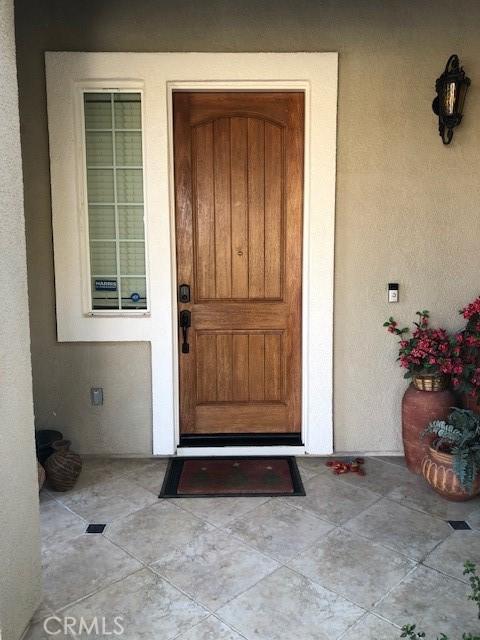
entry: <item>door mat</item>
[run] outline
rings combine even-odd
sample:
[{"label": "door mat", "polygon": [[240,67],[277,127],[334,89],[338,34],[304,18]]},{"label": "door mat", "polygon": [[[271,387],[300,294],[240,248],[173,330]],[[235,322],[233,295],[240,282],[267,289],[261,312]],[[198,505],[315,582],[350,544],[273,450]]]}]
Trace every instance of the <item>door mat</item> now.
[{"label": "door mat", "polygon": [[184,497],[231,497],[254,496],[304,496],[305,492],[295,458],[290,456],[276,457],[237,457],[213,457],[175,458],[170,460],[159,497],[163,498]]}]

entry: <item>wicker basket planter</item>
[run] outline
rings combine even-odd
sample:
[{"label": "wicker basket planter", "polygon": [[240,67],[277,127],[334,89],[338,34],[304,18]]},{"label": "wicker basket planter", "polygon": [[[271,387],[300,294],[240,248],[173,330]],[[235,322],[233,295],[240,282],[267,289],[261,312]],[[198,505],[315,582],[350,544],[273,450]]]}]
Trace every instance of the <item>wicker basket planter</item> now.
[{"label": "wicker basket planter", "polygon": [[480,476],[475,481],[472,493],[468,493],[461,485],[452,467],[453,456],[447,453],[438,451],[430,446],[422,462],[422,473],[425,479],[435,491],[447,499],[453,501],[466,501],[471,499],[480,493]]},{"label": "wicker basket planter", "polygon": [[66,440],[61,440],[51,444],[54,450],[53,454],[49,456],[45,463],[45,468],[47,476],[48,486],[55,491],[62,492],[67,491],[74,486],[81,472],[82,466],[82,462],[79,455],[70,451],[70,441]]},{"label": "wicker basket planter", "polygon": [[421,391],[434,392],[442,391],[448,388],[449,384],[449,379],[446,375],[422,374],[414,375],[412,381],[415,388]]}]

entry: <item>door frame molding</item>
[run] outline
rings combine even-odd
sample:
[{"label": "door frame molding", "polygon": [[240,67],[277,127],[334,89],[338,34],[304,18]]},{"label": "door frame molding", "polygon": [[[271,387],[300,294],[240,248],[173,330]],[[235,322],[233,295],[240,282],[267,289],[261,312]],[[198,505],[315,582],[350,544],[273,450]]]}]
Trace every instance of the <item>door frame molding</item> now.
[{"label": "door frame molding", "polygon": [[[305,174],[303,254],[302,431],[305,447],[275,447],[235,448],[235,453],[294,453],[327,454],[333,451],[333,319],[335,194],[338,54],[334,52],[291,53],[95,52],[45,52],[51,168],[51,184],[56,294],[57,341],[62,342],[112,342],[141,341],[151,343],[152,429],[154,455],[172,455],[176,453],[178,440],[178,366],[176,264],[173,216],[173,190],[171,92],[176,85],[187,89],[219,87],[223,90],[249,88],[256,90],[303,88],[307,95],[305,118]],[[113,89],[132,85],[144,89],[145,188],[150,302],[150,312],[140,315],[94,317],[85,313],[81,306],[84,271],[79,248],[85,240],[83,192],[78,183],[79,166],[83,167],[82,148],[77,137],[81,125],[76,104],[79,87]],[[225,447],[214,450],[195,448],[195,454],[229,453]]]},{"label": "door frame molding", "polygon": [[[170,216],[172,267],[172,288],[175,298],[173,302],[173,330],[175,335],[178,330],[176,263],[174,159],[173,118],[173,91],[297,91],[305,94],[304,148],[302,294],[302,439],[304,446],[187,447],[177,448],[180,440],[179,407],[179,359],[178,348],[173,351],[173,366],[175,386],[174,393],[174,440],[177,455],[224,455],[232,453],[242,455],[263,453],[267,455],[278,454],[333,453],[333,377],[333,279],[334,257],[334,196],[329,208],[325,207],[322,217],[312,220],[311,193],[313,179],[326,180],[335,194],[335,160],[336,148],[327,150],[326,156],[333,154],[333,164],[324,163],[322,175],[312,173],[311,153],[317,145],[312,143],[312,118],[322,118],[322,112],[328,105],[322,105],[317,95],[312,105],[312,79],[306,80],[254,80],[240,81],[218,80],[205,81],[179,80],[167,82],[167,99],[169,172]],[[311,278],[312,262],[310,238],[313,230],[313,237],[321,239],[320,244],[324,259],[323,271],[318,272],[319,280],[316,287]],[[312,323],[323,336],[319,341],[323,348],[322,359],[312,364]],[[324,308],[320,310],[311,295],[318,297],[319,290],[324,294],[319,296]],[[336,84],[337,58],[335,54],[335,109],[334,122],[336,126]],[[333,54],[310,54],[319,56]],[[332,141],[337,142],[335,133]]]}]

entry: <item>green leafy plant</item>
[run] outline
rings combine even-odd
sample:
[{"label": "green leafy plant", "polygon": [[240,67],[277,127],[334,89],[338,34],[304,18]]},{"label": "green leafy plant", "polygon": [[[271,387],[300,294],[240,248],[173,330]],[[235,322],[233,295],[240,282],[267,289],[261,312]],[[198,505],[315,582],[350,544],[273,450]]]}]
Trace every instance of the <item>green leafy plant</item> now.
[{"label": "green leafy plant", "polygon": [[467,597],[476,603],[478,608],[478,616],[480,620],[480,577],[476,573],[476,564],[470,561],[466,561],[464,564],[464,569],[463,574],[469,576],[469,582],[471,587],[472,593]]},{"label": "green leafy plant", "polygon": [[473,488],[473,484],[480,470],[480,415],[476,414],[471,411],[458,408],[454,408],[446,420],[433,420],[423,432],[422,436],[433,434],[437,437],[432,445],[438,450],[450,453],[453,457],[453,469],[464,489],[471,494]]},{"label": "green leafy plant", "polygon": [[[466,561],[464,564],[464,569],[463,574],[469,576],[469,580],[472,591],[468,598],[476,603],[478,607],[478,617],[480,620],[480,578],[476,573],[476,565],[470,561]],[[417,631],[415,624],[405,624],[402,628],[401,638],[408,638],[411,640],[419,640],[426,637],[425,631]],[[480,640],[480,636],[476,635],[463,633],[461,640]],[[450,640],[443,632],[437,637],[437,640]]]}]

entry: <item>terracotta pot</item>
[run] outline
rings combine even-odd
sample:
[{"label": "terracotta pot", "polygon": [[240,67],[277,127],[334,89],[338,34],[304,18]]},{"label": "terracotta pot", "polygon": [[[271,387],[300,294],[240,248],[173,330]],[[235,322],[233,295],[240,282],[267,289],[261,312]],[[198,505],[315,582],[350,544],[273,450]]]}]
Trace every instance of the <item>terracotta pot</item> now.
[{"label": "terracotta pot", "polygon": [[42,465],[37,461],[37,467],[38,485],[39,491],[41,490],[45,482],[46,476],[45,470],[44,469]]},{"label": "terracotta pot", "polygon": [[468,395],[462,395],[460,399],[462,408],[470,410],[477,414],[480,414],[480,406],[477,402],[477,399]]},{"label": "terracotta pot", "polygon": [[435,491],[447,499],[453,501],[466,501],[471,499],[480,493],[480,477],[478,477],[474,483],[472,493],[469,493],[461,486],[460,482],[453,469],[453,456],[447,453],[438,451],[430,446],[422,462],[422,474],[426,480]]},{"label": "terracotta pot", "polygon": [[80,474],[82,467],[82,461],[78,454],[69,451],[70,441],[66,440],[62,440],[52,443],[54,451],[45,462],[45,468],[49,487],[56,491],[63,492],[73,488]]},{"label": "terracotta pot", "polygon": [[402,433],[406,463],[409,470],[417,474],[421,473],[422,461],[430,445],[428,438],[422,439],[421,434],[425,428],[434,419],[446,419],[451,411],[451,407],[455,406],[455,395],[448,389],[437,391],[420,391],[412,384],[407,388],[402,401]]}]

